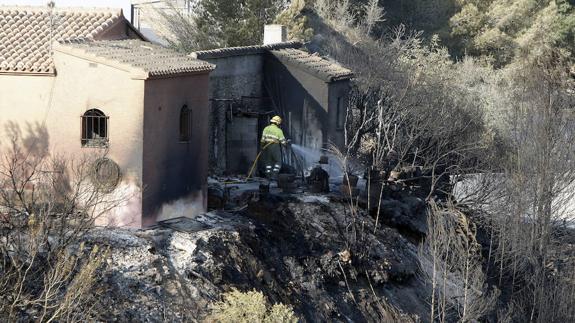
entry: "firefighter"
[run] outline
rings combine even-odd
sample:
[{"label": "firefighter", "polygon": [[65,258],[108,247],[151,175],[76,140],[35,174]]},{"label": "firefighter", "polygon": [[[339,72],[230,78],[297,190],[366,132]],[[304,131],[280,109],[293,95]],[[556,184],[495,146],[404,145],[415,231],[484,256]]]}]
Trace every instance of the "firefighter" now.
[{"label": "firefighter", "polygon": [[281,128],[280,127],[282,120],[280,116],[274,116],[270,121],[270,125],[263,130],[261,141],[262,153],[262,160],[265,167],[265,174],[267,178],[276,178],[280,171],[282,164],[282,160],[281,145],[286,145],[290,142],[285,137]]}]

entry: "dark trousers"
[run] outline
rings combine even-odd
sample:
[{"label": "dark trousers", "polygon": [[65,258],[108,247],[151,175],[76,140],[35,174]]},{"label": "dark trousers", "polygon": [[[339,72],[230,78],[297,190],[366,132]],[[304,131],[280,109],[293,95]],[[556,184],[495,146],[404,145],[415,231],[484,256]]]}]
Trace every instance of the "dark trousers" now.
[{"label": "dark trousers", "polygon": [[282,164],[282,155],[281,148],[280,144],[273,143],[268,145],[264,144],[262,147],[263,150],[262,155],[262,163],[264,167],[265,176],[269,178],[276,176],[279,172],[281,168]]}]

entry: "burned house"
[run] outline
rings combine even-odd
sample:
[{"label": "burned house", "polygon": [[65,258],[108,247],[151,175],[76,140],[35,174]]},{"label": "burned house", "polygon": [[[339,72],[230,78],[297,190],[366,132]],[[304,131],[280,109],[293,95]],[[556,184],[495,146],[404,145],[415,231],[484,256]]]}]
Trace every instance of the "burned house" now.
[{"label": "burned house", "polygon": [[285,27],[277,25],[266,26],[264,45],[216,49],[192,53],[192,57],[204,60],[217,66],[210,76],[211,123],[210,144],[211,148],[210,155],[212,170],[217,173],[240,174],[247,173],[258,152],[260,134],[272,115],[279,114],[284,120],[282,127],[287,136],[296,144],[315,149],[326,148],[330,143],[342,147],[344,143],[344,128],[350,84],[353,73],[335,62],[307,51],[300,42],[287,42]]},{"label": "burned house", "polygon": [[[158,220],[180,216],[192,216],[204,212],[207,204],[208,140],[208,94],[209,74],[214,67],[210,64],[150,43],[125,19],[121,11],[86,9],[54,9],[34,7],[0,7],[0,123],[13,122],[23,129],[36,125],[46,127],[46,140],[50,152],[72,156],[91,154],[101,154],[106,156],[105,162],[118,169],[116,187],[130,190],[130,200],[98,223],[124,226],[143,227],[155,224]],[[186,203],[184,214],[177,203]]]}]

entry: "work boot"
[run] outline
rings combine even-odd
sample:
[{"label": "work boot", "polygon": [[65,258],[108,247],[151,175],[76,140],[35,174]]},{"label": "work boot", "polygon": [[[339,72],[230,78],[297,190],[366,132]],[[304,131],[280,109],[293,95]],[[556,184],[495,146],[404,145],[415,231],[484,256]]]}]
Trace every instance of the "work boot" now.
[{"label": "work boot", "polygon": [[269,180],[272,179],[273,175],[272,166],[266,166],[265,171],[265,178]]},{"label": "work boot", "polygon": [[281,164],[275,164],[273,168],[272,174],[273,178],[273,180],[276,180],[277,182],[278,175],[281,169]]}]

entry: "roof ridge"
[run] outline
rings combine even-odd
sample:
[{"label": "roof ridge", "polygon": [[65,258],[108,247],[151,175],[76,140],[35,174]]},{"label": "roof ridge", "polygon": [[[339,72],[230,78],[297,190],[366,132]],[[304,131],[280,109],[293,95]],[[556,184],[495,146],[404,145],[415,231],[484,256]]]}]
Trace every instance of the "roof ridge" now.
[{"label": "roof ridge", "polygon": [[[88,13],[92,12],[99,13],[114,13],[119,15],[122,14],[123,16],[123,8],[103,7],[55,7],[53,12],[83,12]],[[18,5],[4,5],[0,5],[0,10],[18,10],[43,11],[48,11],[51,9],[46,6],[36,6],[26,5],[22,6]]]},{"label": "roof ridge", "polygon": [[307,70],[311,71],[318,76],[328,82],[348,79],[353,77],[353,72],[331,57],[325,57],[317,52],[311,53],[305,50],[290,48],[284,48],[286,49],[271,50],[272,54],[288,63],[304,68]]},{"label": "roof ridge", "polygon": [[211,49],[205,50],[195,51],[196,53],[201,52],[212,52],[226,50],[234,50],[239,49],[254,48],[258,48],[273,49],[277,47],[283,47],[295,45],[301,45],[301,42],[297,41],[286,41],[288,42],[283,42],[279,43],[262,45],[250,45],[242,46],[226,47]]},{"label": "roof ridge", "polygon": [[202,59],[205,58],[216,58],[221,57],[242,55],[257,54],[264,52],[262,51],[301,47],[304,45],[299,41],[289,41],[280,43],[263,45],[251,45],[247,46],[227,47],[205,50],[195,51],[189,54],[190,56]]},{"label": "roof ridge", "polygon": [[[276,49],[271,51],[278,52],[284,51],[286,52],[299,53],[306,54],[308,57],[313,58],[318,58],[324,61],[326,61],[326,63],[337,65],[342,68],[351,71],[334,58],[328,55],[323,55],[320,53],[316,51],[312,52],[308,50],[305,50],[293,48],[284,48],[280,49]],[[285,57],[288,59],[296,61],[299,59],[292,57]]]}]

